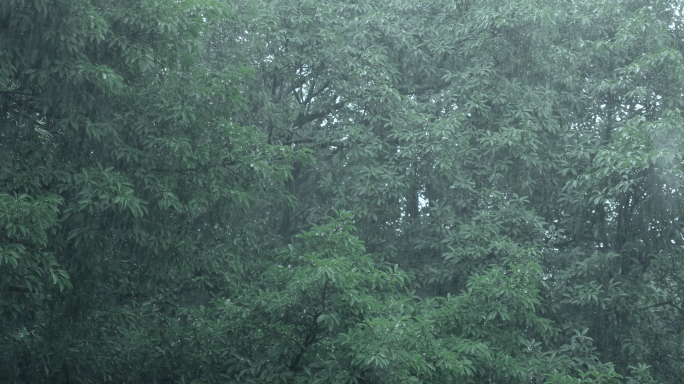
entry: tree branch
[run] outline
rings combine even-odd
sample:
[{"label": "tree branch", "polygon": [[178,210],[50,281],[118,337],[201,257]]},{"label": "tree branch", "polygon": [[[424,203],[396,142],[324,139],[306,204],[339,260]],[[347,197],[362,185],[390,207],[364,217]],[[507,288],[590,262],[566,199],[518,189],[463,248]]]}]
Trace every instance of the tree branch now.
[{"label": "tree branch", "polygon": [[307,123],[311,122],[318,119],[326,116],[331,113],[343,108],[345,104],[344,100],[340,102],[335,104],[331,106],[324,111],[319,112],[310,114],[300,114],[294,122],[293,127],[300,127]]},{"label": "tree branch", "polygon": [[32,293],[32,292],[29,288],[25,287],[17,286],[5,286],[5,289],[10,292],[23,293]]}]

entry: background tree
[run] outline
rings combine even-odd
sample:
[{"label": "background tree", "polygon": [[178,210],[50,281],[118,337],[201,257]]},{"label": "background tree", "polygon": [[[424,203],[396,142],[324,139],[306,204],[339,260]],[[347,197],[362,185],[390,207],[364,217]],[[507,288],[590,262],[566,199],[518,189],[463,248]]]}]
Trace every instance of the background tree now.
[{"label": "background tree", "polygon": [[[676,199],[678,182],[681,78],[681,39],[677,5],[670,2],[647,3],[632,1],[606,4],[591,2],[411,2],[389,1],[368,3],[264,2],[255,17],[241,29],[248,31],[240,46],[253,48],[257,82],[246,93],[254,110],[244,118],[259,123],[273,140],[316,149],[316,163],[296,170],[289,190],[300,199],[296,210],[284,206],[278,227],[286,242],[299,226],[318,221],[326,206],[353,209],[358,233],[375,260],[394,262],[405,268],[423,298],[462,293],[468,281],[513,256],[542,265],[543,311],[553,322],[556,335],[539,347],[549,353],[570,353],[580,339],[589,344],[582,360],[575,356],[571,366],[591,368],[594,357],[613,363],[625,377],[651,364],[659,381],[676,381],[681,367],[672,360],[681,352],[652,345],[658,356],[643,360],[651,351],[644,340],[663,340],[647,330],[661,318],[679,322],[677,255],[680,240]],[[653,260],[668,257],[669,271],[655,279]],[[680,332],[668,326],[659,330],[677,340]]]}]

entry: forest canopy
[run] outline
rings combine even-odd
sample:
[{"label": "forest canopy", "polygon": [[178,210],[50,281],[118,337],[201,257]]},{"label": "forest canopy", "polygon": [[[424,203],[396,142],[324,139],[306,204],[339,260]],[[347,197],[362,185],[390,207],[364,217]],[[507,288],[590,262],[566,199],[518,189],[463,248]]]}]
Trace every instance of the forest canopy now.
[{"label": "forest canopy", "polygon": [[398,383],[677,384],[684,378],[684,5],[680,0],[59,0],[2,0],[0,10],[0,383]]}]

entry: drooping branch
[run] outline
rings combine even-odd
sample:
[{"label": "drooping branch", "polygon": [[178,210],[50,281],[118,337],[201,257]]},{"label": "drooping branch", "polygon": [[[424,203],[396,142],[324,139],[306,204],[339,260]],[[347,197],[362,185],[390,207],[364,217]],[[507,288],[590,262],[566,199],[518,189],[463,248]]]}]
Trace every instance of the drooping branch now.
[{"label": "drooping branch", "polygon": [[29,288],[25,287],[17,286],[5,286],[5,289],[10,292],[21,293],[30,293],[32,292]]}]

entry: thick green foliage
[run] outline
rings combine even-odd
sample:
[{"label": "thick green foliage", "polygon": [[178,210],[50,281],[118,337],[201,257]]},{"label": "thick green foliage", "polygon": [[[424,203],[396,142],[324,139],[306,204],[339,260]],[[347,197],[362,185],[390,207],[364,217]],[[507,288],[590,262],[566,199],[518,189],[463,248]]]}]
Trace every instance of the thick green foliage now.
[{"label": "thick green foliage", "polygon": [[0,279],[3,283],[0,304],[3,325],[0,378],[23,382],[94,381],[148,381],[174,374],[164,356],[150,358],[164,342],[172,343],[161,324],[177,323],[177,311],[188,303],[207,302],[210,293],[231,268],[231,252],[252,246],[239,237],[251,228],[232,221],[268,190],[270,198],[287,198],[278,188],[289,172],[280,162],[292,156],[291,149],[267,145],[258,132],[230,121],[231,113],[240,107],[240,84],[248,72],[228,66],[216,71],[198,61],[203,36],[216,21],[228,17],[228,6],[219,2],[136,1],[11,1],[0,4],[3,31],[1,92],[2,114],[0,193]]},{"label": "thick green foliage", "polygon": [[0,3],[0,346],[0,383],[70,382],[319,383],[678,383],[684,375],[684,271],[682,225],[684,37],[683,6],[676,1],[426,0],[295,1],[143,0],[7,0]]}]

